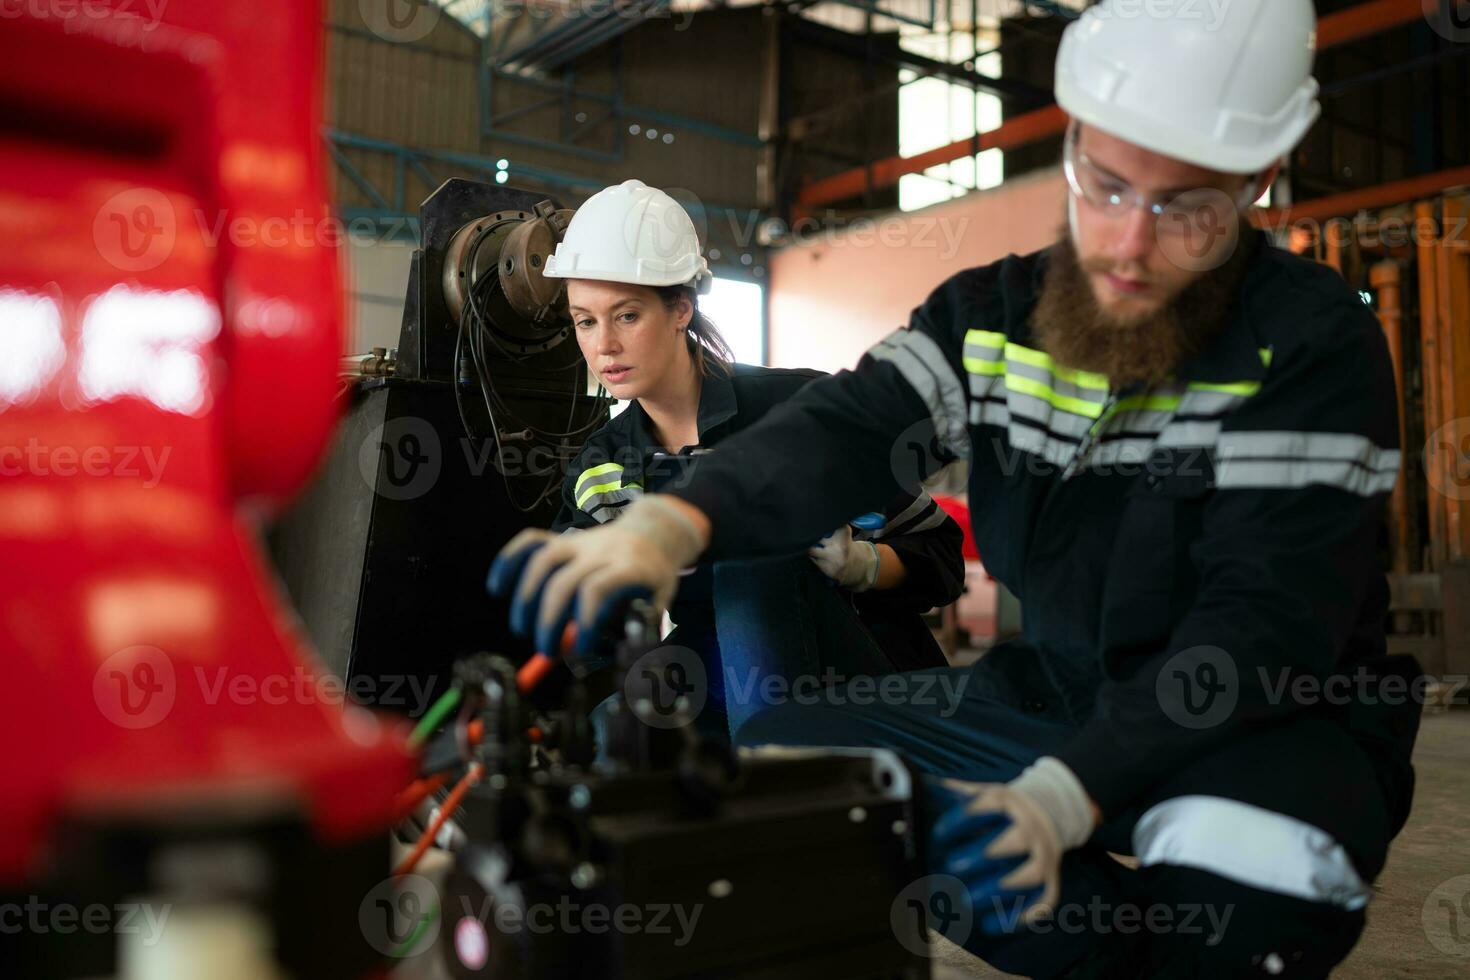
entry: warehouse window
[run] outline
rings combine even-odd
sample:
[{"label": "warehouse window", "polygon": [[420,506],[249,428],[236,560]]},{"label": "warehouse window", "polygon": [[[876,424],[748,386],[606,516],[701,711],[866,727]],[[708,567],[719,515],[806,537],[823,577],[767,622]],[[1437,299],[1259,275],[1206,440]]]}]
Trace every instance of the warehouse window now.
[{"label": "warehouse window", "polygon": [[[934,77],[921,77],[913,69],[900,71],[901,88],[899,93],[900,155],[911,156],[994,128],[1001,123],[1001,102],[995,95],[977,91],[967,84]],[[1002,151],[996,149],[958,159],[899,179],[900,210],[913,211],[979,189],[997,187],[1003,179]],[[899,40],[904,49],[934,60],[970,66],[982,74],[1000,76],[1002,56],[995,49],[999,33],[983,29],[976,34],[958,31],[915,33]]]},{"label": "warehouse window", "polygon": [[756,283],[717,277],[713,281],[711,292],[699,298],[700,307],[728,341],[738,362],[758,365],[765,364],[764,289]]}]

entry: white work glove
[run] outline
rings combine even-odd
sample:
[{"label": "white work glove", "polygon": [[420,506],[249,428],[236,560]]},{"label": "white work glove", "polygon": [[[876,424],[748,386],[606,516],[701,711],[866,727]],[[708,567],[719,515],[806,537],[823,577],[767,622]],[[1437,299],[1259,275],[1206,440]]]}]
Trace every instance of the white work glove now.
[{"label": "white work glove", "polygon": [[826,576],[852,591],[864,591],[873,587],[877,581],[879,569],[879,557],[876,546],[870,542],[853,540],[851,526],[844,524],[810,549],[807,553]]},{"label": "white work glove", "polygon": [[1006,903],[1020,899],[1025,912],[1019,921],[1028,922],[1056,906],[1060,892],[1060,869],[1063,853],[1087,842],[1096,824],[1090,800],[1078,778],[1065,764],[1052,757],[1043,757],[1008,784],[990,784],[945,780],[944,787],[960,799],[936,821],[930,833],[936,867],[966,883],[976,915],[988,926],[986,931],[1002,931],[1016,923],[1000,922],[997,915]]},{"label": "white work glove", "polygon": [[513,593],[511,627],[521,635],[534,635],[537,650],[554,656],[558,651],[564,625],[575,613],[580,637],[595,633],[618,600],[634,589],[645,589],[654,608],[665,611],[675,595],[679,569],[694,563],[709,543],[694,522],[667,497],[650,494],[630,503],[616,521],[569,536],[538,529],[523,530],[503,548],[490,571],[490,591],[502,595]]}]

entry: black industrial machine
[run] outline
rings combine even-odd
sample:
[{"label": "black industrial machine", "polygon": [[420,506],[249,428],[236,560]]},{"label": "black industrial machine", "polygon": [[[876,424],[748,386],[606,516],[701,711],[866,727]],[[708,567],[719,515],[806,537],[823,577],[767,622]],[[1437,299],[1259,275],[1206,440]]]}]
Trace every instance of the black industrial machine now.
[{"label": "black industrial machine", "polygon": [[[380,351],[347,364],[345,420],[333,449],[313,486],[271,532],[271,549],[282,579],[328,667],[348,680],[353,698],[391,710],[420,713],[426,691],[442,690],[454,660],[504,632],[508,609],[483,591],[484,576],[497,550],[523,526],[547,526],[554,517],[566,464],[607,417],[607,400],[588,394],[588,374],[570,328],[563,283],[539,275],[573,213],[529,192],[452,178],[421,205],[421,248],[414,253],[397,351]],[[510,642],[505,652],[524,660],[530,647]]]},{"label": "black industrial machine", "polygon": [[458,717],[425,753],[424,771],[476,772],[457,798],[425,800],[419,815],[451,813],[453,868],[438,889],[437,954],[453,977],[507,980],[662,980],[666,978],[921,980],[930,976],[922,921],[904,899],[923,874],[915,843],[915,776],[888,751],[767,750],[734,754],[728,747],[701,740],[693,725],[684,650],[659,646],[657,618],[635,604],[615,653],[616,691],[609,710],[606,755],[595,767],[580,684],[563,709],[539,713],[523,697],[527,670],[486,654],[461,661],[456,670]]}]

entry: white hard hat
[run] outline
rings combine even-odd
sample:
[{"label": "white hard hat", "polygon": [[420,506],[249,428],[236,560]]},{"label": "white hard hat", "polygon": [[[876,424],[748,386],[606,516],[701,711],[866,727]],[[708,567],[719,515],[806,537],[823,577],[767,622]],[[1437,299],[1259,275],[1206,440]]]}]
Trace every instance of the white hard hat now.
[{"label": "white hard hat", "polygon": [[546,262],[544,275],[551,278],[591,279],[650,286],[690,285],[706,293],[711,278],[707,261],[702,256],[694,223],[677,201],[663,191],[633,178],[594,194],[574,214],[560,244]]},{"label": "white hard hat", "polygon": [[1213,170],[1243,174],[1261,172],[1290,152],[1304,137],[1320,113],[1317,82],[1311,77],[1316,19],[1311,0],[1228,0],[1222,6],[1185,0],[1108,0],[1084,12],[1064,33],[1056,64],[1055,91],[1058,103],[1073,118],[1133,144]]}]

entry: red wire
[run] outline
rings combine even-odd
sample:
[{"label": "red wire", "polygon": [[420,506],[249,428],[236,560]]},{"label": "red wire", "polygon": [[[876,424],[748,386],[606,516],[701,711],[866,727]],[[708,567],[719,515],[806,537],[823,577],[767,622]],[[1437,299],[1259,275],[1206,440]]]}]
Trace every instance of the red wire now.
[{"label": "red wire", "polygon": [[[394,871],[394,875],[403,875],[412,871],[460,803],[470,787],[479,781],[483,773],[483,765],[475,762],[452,790],[441,807],[438,815],[421,836],[410,853]],[[406,815],[447,782],[449,773],[442,773],[433,777],[417,780],[398,796],[398,812]],[[555,663],[551,657],[539,653],[534,655],[517,671],[517,684],[520,691],[526,692],[538,685]],[[466,734],[469,745],[478,744],[483,737],[483,722],[476,720],[468,725]],[[575,637],[575,624],[569,623],[563,633],[562,646],[568,648]],[[539,729],[533,727],[526,732],[532,741],[540,741],[542,734]]]},{"label": "red wire", "polygon": [[398,813],[406,815],[418,806],[421,802],[448,782],[450,773],[446,771],[434,776],[417,780],[400,793],[396,801]]},{"label": "red wire", "polygon": [[439,813],[422,835],[409,855],[394,869],[394,876],[400,876],[412,872],[471,787],[479,781],[484,769],[483,764],[477,762],[472,765],[466,773],[455,786],[439,809]]}]

